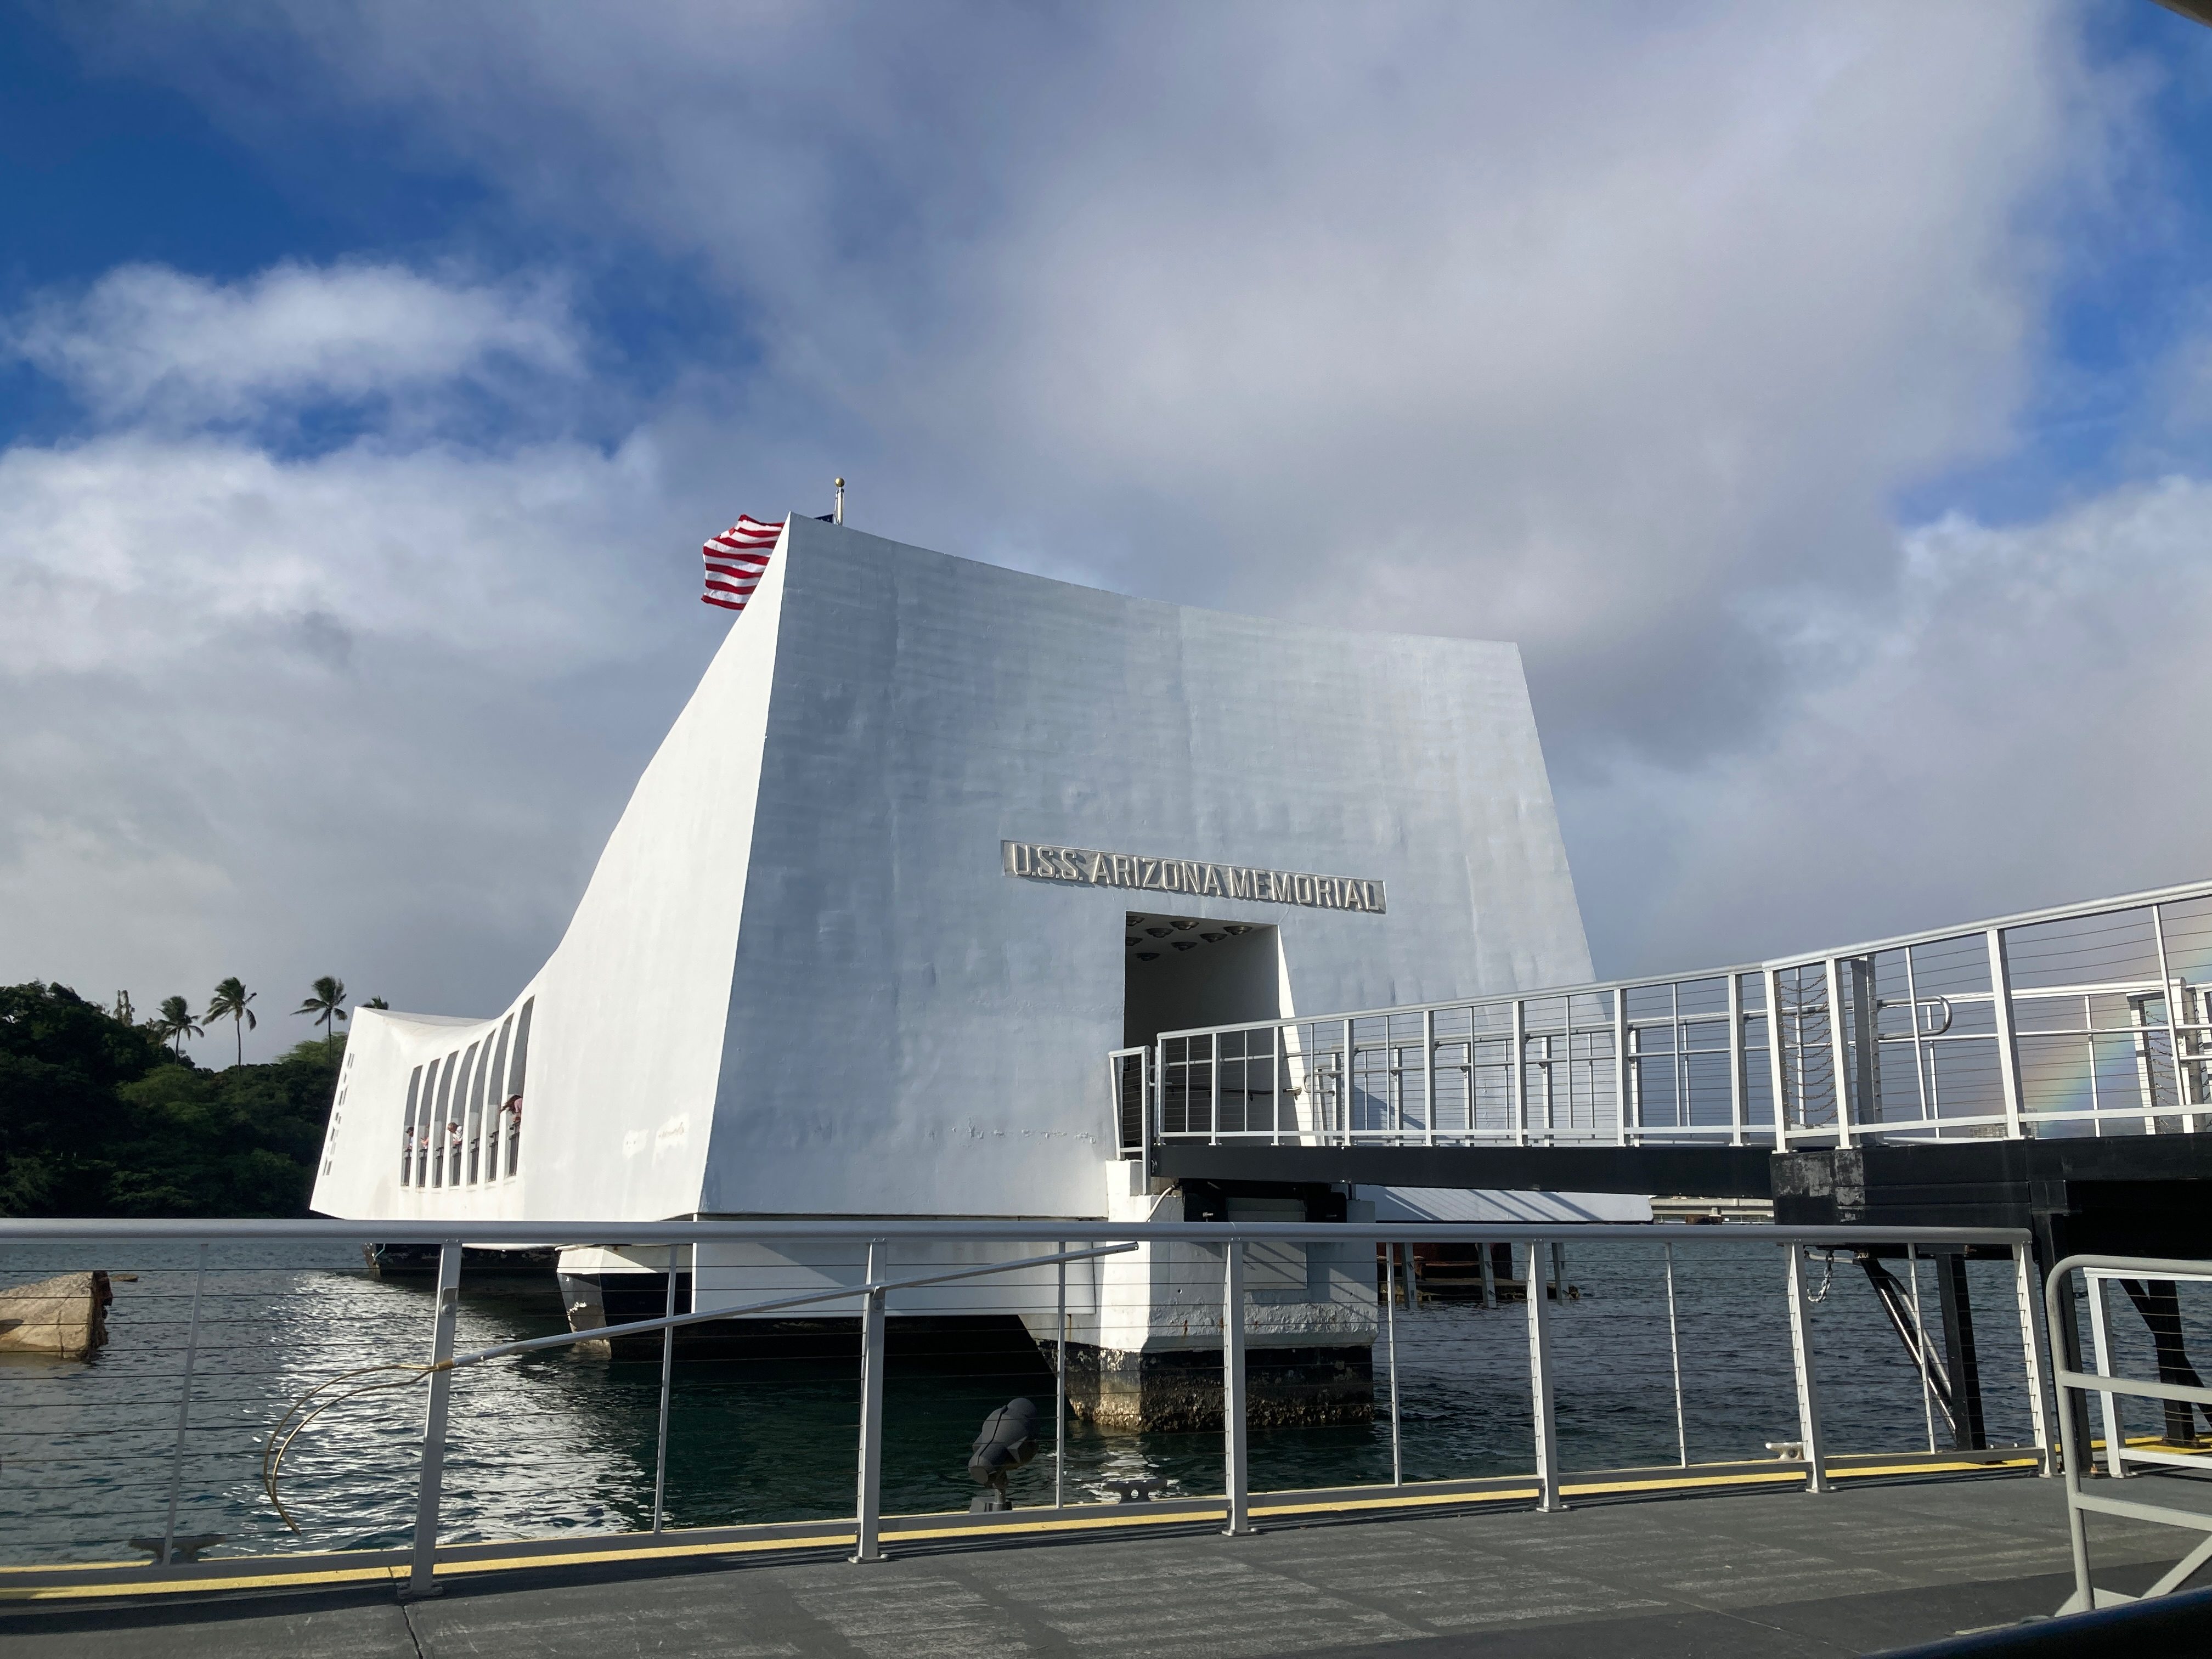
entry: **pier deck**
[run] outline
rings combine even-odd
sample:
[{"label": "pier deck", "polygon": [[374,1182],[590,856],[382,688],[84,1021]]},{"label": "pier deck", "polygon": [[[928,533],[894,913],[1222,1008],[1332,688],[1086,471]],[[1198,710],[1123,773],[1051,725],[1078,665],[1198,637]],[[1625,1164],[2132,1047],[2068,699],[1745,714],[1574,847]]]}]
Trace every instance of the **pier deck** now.
[{"label": "pier deck", "polygon": [[[1205,1655],[1206,1659],[1389,1653],[1395,1659],[1444,1659],[1444,1656],[1804,1656],[1863,1654],[2051,1612],[2071,1589],[2060,1486],[2048,1479],[1984,1476],[1862,1487],[1817,1497],[1795,1492],[1606,1503],[1548,1516],[1524,1510],[1291,1526],[1233,1540],[1210,1530],[918,1553],[861,1568],[834,1557],[533,1571],[458,1582],[436,1599],[401,1604],[392,1588],[0,1613],[0,1638],[14,1659],[133,1659],[144,1655],[283,1659],[504,1659],[504,1656],[835,1656],[838,1659],[1005,1659],[1009,1656]],[[2139,1589],[2179,1553],[2171,1531],[2105,1521],[2095,1534],[2101,1583]]]}]

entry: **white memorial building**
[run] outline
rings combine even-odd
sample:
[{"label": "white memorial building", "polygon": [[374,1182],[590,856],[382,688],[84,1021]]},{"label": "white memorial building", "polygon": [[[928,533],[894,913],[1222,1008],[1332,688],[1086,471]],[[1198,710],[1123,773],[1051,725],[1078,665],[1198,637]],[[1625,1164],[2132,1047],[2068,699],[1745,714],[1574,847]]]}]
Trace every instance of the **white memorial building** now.
[{"label": "white memorial building", "polygon": [[[1179,1199],[1117,1153],[1107,1054],[1176,1028],[1587,982],[1591,967],[1517,650],[1511,644],[1339,631],[1134,599],[943,555],[793,514],[753,594],[637,785],[557,949],[506,1007],[487,1019],[359,1010],[312,1204],[332,1217],[597,1220],[842,1217],[1175,1218]],[[1152,1250],[1089,1267],[1075,1339],[1110,1377],[1158,1356],[1218,1347],[1218,1327],[1178,1307],[1180,1276]],[[1278,1295],[1252,1342],[1364,1356],[1374,1334],[1371,1251],[1313,1251],[1313,1296]],[[571,1250],[561,1262],[576,1321],[596,1325],[607,1294],[662,1281],[659,1253]],[[917,1296],[892,1314],[946,1322],[1031,1313],[1033,1293],[985,1279]],[[745,1301],[747,1288],[843,1267],[737,1250],[701,1261],[696,1293]],[[1109,1421],[1159,1417],[1140,1401],[1091,1401]],[[1364,1302],[1324,1281],[1367,1276]]]}]

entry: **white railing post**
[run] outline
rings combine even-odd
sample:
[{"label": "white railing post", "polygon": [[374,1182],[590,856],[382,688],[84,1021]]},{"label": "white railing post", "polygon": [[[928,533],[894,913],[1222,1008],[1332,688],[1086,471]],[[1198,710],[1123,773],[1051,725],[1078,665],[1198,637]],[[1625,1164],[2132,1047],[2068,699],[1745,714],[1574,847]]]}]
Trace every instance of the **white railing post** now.
[{"label": "white railing post", "polygon": [[1389,1417],[1393,1487],[1403,1485],[1399,1383],[1395,1326],[1395,1309],[1398,1293],[1397,1244],[1385,1243],[1385,1271],[1382,1298],[1386,1331],[1386,1349],[1389,1368]]},{"label": "white railing post", "polygon": [[1830,957],[1824,961],[1832,1078],[1832,1091],[1835,1110],[1838,1147],[1852,1146],[1851,1090],[1847,1034],[1844,1019],[1841,964],[1839,958]]},{"label": "white railing post", "polygon": [[[2162,907],[2155,903],[2150,907],[2154,927],[2154,936],[2160,963],[2160,975],[2176,1083],[2176,1104],[2181,1108],[2203,1103],[2203,1075],[2201,1063],[2191,1059],[2191,1048],[2201,1053],[2204,1046],[2202,1034],[2185,1030],[2183,1027],[2201,1025],[2201,999],[2193,999],[2185,981],[2172,972],[2162,922]],[[2185,1115],[2179,1120],[2184,1130],[2204,1131],[2208,1126],[2204,1114]]]},{"label": "white railing post", "polygon": [[1630,1145],[1632,1129],[1640,1131],[1642,1125],[1632,1123],[1632,1062],[1629,1052],[1630,1036],[1626,1010],[1626,987],[1619,987],[1613,992],[1614,1004],[1613,1042],[1616,1066],[1615,1091],[1618,1145]]},{"label": "white railing post", "polygon": [[2024,1243],[2014,1245],[2015,1290],[2023,1349],[2025,1376],[2029,1402],[2032,1434],[2039,1455],[2039,1474],[2048,1477],[2053,1471],[2052,1449],[2050,1443],[2045,1393],[2046,1370],[2037,1305],[2036,1282],[2029,1247]]},{"label": "white railing post", "polygon": [[[2108,1280],[2100,1275],[2084,1273],[2092,1336],[2092,1352],[2098,1376],[2106,1376],[2115,1374],[2110,1352]],[[2117,1407],[2117,1396],[2108,1392],[2100,1392],[2098,1397],[2105,1434],[2106,1468],[2110,1477],[2116,1480],[2128,1478],[2124,1458],[2124,1437]]]},{"label": "white railing post", "polygon": [[1221,1125],[1221,1091],[1222,1053],[1221,1033],[1217,1030],[1207,1036],[1209,1057],[1210,1145],[1220,1145]]},{"label": "white railing post", "polygon": [[1786,1151],[1789,1145],[1788,1103],[1784,1090],[1784,1026],[1780,999],[1780,976],[1778,969],[1762,969],[1768,1030],[1768,1055],[1776,1152]]},{"label": "white railing post", "polygon": [[408,1595],[421,1598],[436,1594],[434,1567],[446,1439],[463,1246],[457,1241],[441,1245],[436,1283],[428,1401],[426,1409]]},{"label": "white railing post", "polygon": [[1807,1492],[1819,1493],[1831,1490],[1826,1469],[1814,1348],[1810,1327],[1810,1310],[1804,1283],[1804,1258],[1802,1248],[1795,1243],[1784,1246],[1788,1264],[1787,1285],[1790,1307],[1790,1332],[1799,1418],[1801,1448],[1808,1469]]},{"label": "white railing post", "polygon": [[1728,975],[1729,1059],[1731,1115],[1731,1146],[1741,1146],[1746,1144],[1746,1133],[1748,1126],[1747,1061],[1745,1036],[1745,1020],[1741,975],[1732,969]]},{"label": "white railing post", "polygon": [[[2088,1447],[2076,1441],[2076,1413],[2067,1399],[2069,1373],[2062,1358],[2054,1370],[2062,1467],[2075,1592],[2060,1611],[2089,1611],[2096,1607],[2081,1486]],[[2072,1320],[2069,1279],[2054,1269],[2044,1287],[2047,1325],[2062,1356],[2074,1357],[2077,1367],[2078,1327],[2065,1339],[2059,1336],[2060,1322]],[[2086,1419],[2079,1425],[2086,1431]]]},{"label": "white railing post", "polygon": [[[672,1374],[673,1325],[664,1327],[656,1445],[656,1466],[652,1534],[658,1535],[664,1528],[667,1456]],[[665,1316],[672,1320],[677,1314],[677,1246],[672,1243],[667,1248],[665,1267],[667,1279]],[[694,1277],[696,1280],[696,1243],[694,1247]]]},{"label": "white railing post", "polygon": [[1164,1075],[1163,1066],[1164,1045],[1147,1046],[1142,1052],[1141,1066],[1142,1158],[1149,1168],[1150,1154],[1154,1141],[1164,1138],[1164,1125],[1161,1121]]},{"label": "white railing post", "polygon": [[1550,1313],[1543,1276],[1547,1247],[1542,1241],[1531,1241],[1526,1278],[1528,1341],[1532,1396],[1532,1409],[1540,1510],[1552,1513],[1565,1507],[1561,1498],[1549,1332]]},{"label": "white railing post", "polygon": [[1677,1425],[1679,1463],[1684,1469],[1687,1468],[1686,1420],[1682,1385],[1673,1245],[1670,1242],[1664,1246],[1664,1265],[1674,1410]]},{"label": "white railing post", "polygon": [[1526,1021],[1524,1004],[1518,997],[1512,1001],[1511,1036],[1510,1105],[1514,1118],[1516,1145],[1527,1146],[1529,1139],[1529,1118],[1526,1082]]},{"label": "white railing post", "polygon": [[1347,1147],[1353,1144],[1357,1097],[1354,1022],[1351,1018],[1341,1020],[1343,1039],[1342,1086],[1340,1091],[1342,1123],[1342,1144]]},{"label": "white railing post", "polygon": [[1224,1477],[1228,1510],[1225,1531],[1231,1536],[1251,1533],[1249,1514],[1249,1473],[1247,1462],[1247,1379],[1243,1309],[1244,1278],[1243,1243],[1234,1239],[1225,1244],[1223,1309],[1223,1352]]},{"label": "white railing post", "polygon": [[[1291,1047],[1289,1030],[1279,1024],[1271,1032],[1271,1146],[1283,1146],[1285,1102],[1291,1087],[1289,1062]],[[1290,1108],[1293,1133],[1297,1128],[1296,1106]]]},{"label": "white railing post", "polygon": [[1990,928],[1986,936],[1994,1015],[2008,1138],[2019,1139],[2022,1134],[2022,1103],[2017,1044],[2015,1038],[2008,959],[2002,928]]},{"label": "white railing post", "polygon": [[1425,1138],[1426,1144],[1433,1146],[1436,1140],[1437,1113],[1436,1092],[1435,1036],[1435,1009],[1425,1009],[1423,1015]]},{"label": "white railing post", "polygon": [[159,1565],[169,1565],[173,1550],[198,1340],[202,1300],[209,1247],[204,1241],[198,1247],[177,1421],[177,1430],[162,1544],[158,1559]]},{"label": "white railing post", "polygon": [[[861,1322],[861,1398],[857,1476],[855,1563],[883,1559],[878,1540],[882,1455],[884,1378],[885,1364],[885,1291],[872,1287],[866,1291]],[[884,1267],[884,1246],[881,1241],[872,1241],[867,1247],[865,1272],[867,1285],[876,1285]]]}]

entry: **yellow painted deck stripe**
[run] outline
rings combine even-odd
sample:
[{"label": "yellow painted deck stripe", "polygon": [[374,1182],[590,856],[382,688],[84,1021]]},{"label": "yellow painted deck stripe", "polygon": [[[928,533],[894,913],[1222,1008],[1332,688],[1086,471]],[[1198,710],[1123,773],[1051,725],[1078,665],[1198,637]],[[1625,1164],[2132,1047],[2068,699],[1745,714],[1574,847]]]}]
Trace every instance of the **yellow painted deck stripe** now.
[{"label": "yellow painted deck stripe", "polygon": [[1937,1472],[1955,1473],[1990,1469],[2011,1469],[2039,1467],[2040,1459],[2036,1456],[1936,1462],[1924,1462],[1885,1466],[1831,1467],[1828,1471],[1831,1479]]},{"label": "yellow painted deck stripe", "polygon": [[[1118,1514],[1071,1517],[1047,1521],[960,1524],[884,1530],[879,1540],[885,1547],[909,1539],[1029,1534],[1161,1525],[1210,1521],[1226,1516],[1225,1498],[1218,1506],[1202,1503],[1195,1505],[1160,1506],[1160,1512],[1123,1516]],[[1151,1510],[1153,1504],[1130,1506]]]},{"label": "yellow painted deck stripe", "polygon": [[1307,1504],[1252,1504],[1251,1513],[1255,1518],[1295,1514],[1337,1513],[1360,1510],[1458,1505],[1517,1500],[1533,1500],[1540,1496],[1540,1488],[1533,1486],[1442,1493],[1421,1493]]},{"label": "yellow painted deck stripe", "polygon": [[[440,1561],[434,1569],[438,1577],[525,1569],[537,1566],[583,1565],[611,1561],[629,1561],[857,1546],[857,1534],[848,1532],[838,1534],[617,1548]],[[392,1570],[403,1577],[406,1569]]]},{"label": "yellow painted deck stripe", "polygon": [[1664,1478],[1620,1481],[1563,1483],[1560,1489],[1563,1496],[1615,1492],[1685,1490],[1756,1484],[1803,1483],[1807,1474],[1802,1468],[1719,1475],[1672,1479]]},{"label": "yellow painted deck stripe", "polygon": [[[409,1569],[398,1564],[159,1578],[136,1577],[149,1563],[97,1563],[0,1568],[4,1574],[47,1576],[46,1584],[0,1585],[0,1602],[116,1598],[155,1595],[404,1581]],[[439,1577],[459,1577],[544,1567],[787,1552],[854,1546],[858,1535],[847,1532],[601,1547],[441,1560],[434,1569]],[[1139,1512],[1124,1515],[1119,1507],[1090,1515],[985,1522],[945,1517],[943,1525],[885,1526],[881,1540],[893,1546],[902,1540],[1067,1534],[1171,1525],[1215,1519],[1226,1513],[1226,1499],[1190,1502],[1131,1506]],[[1534,1484],[1443,1492],[1402,1492],[1310,1502],[1252,1500],[1251,1511],[1255,1520],[1302,1515],[1466,1506],[1535,1499],[1540,1489]],[[1638,1480],[1563,1482],[1562,1496],[1695,1490],[1804,1481],[1805,1470],[1792,1468],[1717,1474],[1662,1474]],[[1931,1473],[1960,1474],[2037,1467],[2037,1457],[1829,1467],[1831,1479]],[[85,1583],[82,1575],[128,1571],[132,1577]],[[890,1522],[932,1521],[937,1516],[887,1517]],[[51,1582],[58,1575],[77,1582]]]},{"label": "yellow painted deck stripe", "polygon": [[341,1584],[395,1579],[405,1570],[385,1565],[362,1568],[299,1572],[264,1573],[235,1577],[139,1580],[0,1589],[0,1601],[29,1601],[63,1599],[109,1598],[230,1589]]}]

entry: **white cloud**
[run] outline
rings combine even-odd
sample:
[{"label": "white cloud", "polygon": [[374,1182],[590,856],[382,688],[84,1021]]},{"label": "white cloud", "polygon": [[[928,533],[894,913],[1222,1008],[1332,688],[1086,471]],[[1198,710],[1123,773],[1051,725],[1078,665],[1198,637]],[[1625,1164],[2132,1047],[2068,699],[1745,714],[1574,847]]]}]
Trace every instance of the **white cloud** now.
[{"label": "white cloud", "polygon": [[[0,458],[0,981],[57,977],[89,994],[199,996],[234,971],[276,996],[325,971],[406,1006],[485,1006],[556,939],[641,759],[687,692],[722,630],[694,598],[688,517],[669,508],[646,440],[610,456],[559,444],[489,457],[432,448],[392,455],[366,443],[310,459],[283,459],[240,441],[128,434],[59,450],[19,447]],[[280,1018],[247,1038],[249,1055],[301,1036]]]},{"label": "white cloud", "polygon": [[[293,959],[427,1006],[486,1006],[529,967],[698,659],[665,597],[706,521],[850,473],[856,522],[901,538],[1196,604],[1524,641],[1601,967],[1669,966],[2106,889],[2187,860],[2150,799],[2141,684],[2197,696],[2177,618],[2199,617],[2199,485],[2118,492],[2048,526],[1899,531],[1899,494],[2005,452],[2040,371],[2051,296],[2077,246],[2126,234],[2136,203],[2111,158],[2141,140],[2135,80],[2092,67],[2068,5],[1616,8],[577,9],[392,4],[147,9],[95,50],[186,86],[271,156],[295,129],[345,120],[425,167],[471,173],[529,227],[697,276],[749,346],[745,372],[680,387],[616,451],[477,428],[468,393],[535,375],[583,401],[592,357],[558,287],[363,264],[276,270],[234,285],[134,268],[35,314],[15,338],[99,413],[100,434],[0,455],[0,663],[15,734],[1,748],[0,898],[26,907],[0,967],[111,981],[145,951],[235,967]],[[240,433],[319,400],[369,404],[365,436],[312,459]],[[2167,561],[2155,667],[2112,654],[2135,557]],[[100,945],[102,922],[149,904],[161,924]],[[2104,826],[2104,802],[2152,803]]]},{"label": "white cloud", "polygon": [[[441,167],[462,156],[531,217],[652,245],[712,274],[760,349],[732,447],[771,423],[856,478],[855,508],[872,527],[1158,594],[1242,609],[1521,640],[1564,757],[1627,751],[1691,759],[1751,738],[1765,709],[1746,690],[1773,668],[1756,600],[1779,592],[1878,603],[1898,579],[1888,511],[1899,490],[2007,446],[2067,236],[2110,223],[2108,157],[2140,88],[2086,66],[2078,15],[2056,0],[1971,9],[1903,3],[1817,9],[1716,0],[1675,8],[1215,7],[978,14],[748,7],[652,12],[271,4],[255,38],[288,40],[321,108],[347,105]],[[165,66],[248,122],[267,105],[228,97],[199,9]]]},{"label": "white cloud", "polygon": [[650,441],[639,440],[610,455],[568,444],[535,446],[494,458],[433,446],[396,452],[368,441],[316,457],[286,459],[242,439],[132,430],[58,447],[17,447],[0,456],[0,674],[113,672],[152,681],[243,633],[289,637],[301,653],[342,659],[349,638],[365,632],[465,653],[495,643],[486,667],[538,671],[556,659],[578,667],[635,651],[644,605],[629,566],[641,551],[637,515],[659,520],[657,465]]},{"label": "white cloud", "polygon": [[[655,442],[641,433],[609,451],[565,441],[456,445],[430,436],[452,404],[477,410],[470,378],[494,343],[535,337],[483,314],[482,294],[396,271],[377,272],[368,290],[405,301],[396,311],[345,313],[344,328],[295,329],[303,289],[329,298],[362,293],[359,273],[281,270],[227,291],[149,270],[97,285],[64,333],[74,366],[161,359],[133,383],[150,393],[100,399],[112,429],[0,450],[0,979],[58,978],[100,997],[127,986],[143,1006],[236,971],[268,993],[249,1055],[294,1042],[284,987],[334,970],[365,994],[438,1008],[476,1006],[555,939],[650,733],[672,711],[720,633],[694,605],[693,515],[672,506]],[[232,425],[281,401],[343,396],[405,386],[414,404],[340,446],[299,454]],[[207,317],[155,326],[118,291],[215,295]],[[597,679],[617,666],[624,693],[610,712]],[[258,343],[222,366],[216,343]],[[392,361],[372,365],[380,333]]]},{"label": "white cloud", "polygon": [[555,285],[441,280],[392,264],[356,264],[320,269],[283,263],[235,284],[216,283],[158,265],[129,265],[109,272],[79,296],[46,298],[12,330],[15,349],[109,420],[155,412],[192,418],[230,419],[264,414],[272,404],[386,398],[462,380],[520,370],[572,374],[580,368],[579,348],[565,301]]},{"label": "white cloud", "polygon": [[1778,686],[1790,717],[1768,742],[1687,772],[1624,768],[1579,805],[1586,817],[1618,826],[1600,860],[1585,860],[1580,881],[1605,953],[1625,971],[1656,971],[1815,947],[2212,876],[2203,825],[2212,821],[2206,714],[2212,702],[2212,483],[2175,477],[2117,489],[2037,524],[1994,528],[1954,516],[1903,539],[1904,580],[1887,611],[1819,617],[1820,675],[1811,686]]}]

